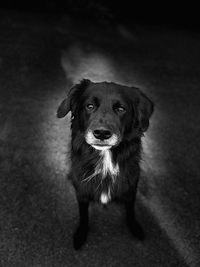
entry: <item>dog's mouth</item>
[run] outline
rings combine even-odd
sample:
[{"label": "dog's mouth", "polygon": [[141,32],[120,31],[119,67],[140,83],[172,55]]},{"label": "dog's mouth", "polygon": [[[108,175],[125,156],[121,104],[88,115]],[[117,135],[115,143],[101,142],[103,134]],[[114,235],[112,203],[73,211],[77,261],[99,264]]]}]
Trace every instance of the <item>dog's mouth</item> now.
[{"label": "dog's mouth", "polygon": [[94,149],[99,150],[106,150],[112,148],[113,146],[117,146],[119,143],[119,138],[117,134],[112,134],[112,136],[110,138],[101,140],[96,138],[95,137],[90,129],[85,135],[85,139],[87,143],[93,147]]},{"label": "dog's mouth", "polygon": [[111,148],[112,146],[113,145],[101,144],[90,144],[91,146],[97,150],[106,150]]}]

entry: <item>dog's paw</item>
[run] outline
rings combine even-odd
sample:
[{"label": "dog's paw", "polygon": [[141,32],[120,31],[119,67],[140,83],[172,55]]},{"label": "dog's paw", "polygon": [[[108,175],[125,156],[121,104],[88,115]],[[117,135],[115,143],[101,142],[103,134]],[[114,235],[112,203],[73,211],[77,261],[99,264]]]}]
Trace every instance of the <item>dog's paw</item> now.
[{"label": "dog's paw", "polygon": [[75,250],[77,250],[81,248],[85,243],[87,238],[88,229],[83,229],[82,227],[78,227],[76,231],[73,236],[73,246]]},{"label": "dog's paw", "polygon": [[145,235],[143,229],[138,222],[134,220],[135,221],[128,222],[128,226],[130,231],[134,237],[141,241],[143,241],[145,237]]}]

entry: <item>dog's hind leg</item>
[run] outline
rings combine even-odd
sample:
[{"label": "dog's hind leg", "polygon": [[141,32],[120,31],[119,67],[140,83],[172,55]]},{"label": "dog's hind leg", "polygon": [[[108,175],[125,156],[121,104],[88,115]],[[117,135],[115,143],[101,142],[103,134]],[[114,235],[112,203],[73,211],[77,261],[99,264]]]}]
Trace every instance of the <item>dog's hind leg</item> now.
[{"label": "dog's hind leg", "polygon": [[74,234],[73,238],[73,242],[74,248],[75,249],[77,250],[81,248],[84,243],[86,242],[88,231],[89,218],[88,215],[89,202],[87,201],[79,201],[78,199],[79,209],[79,214],[80,218],[79,225],[77,229]]}]

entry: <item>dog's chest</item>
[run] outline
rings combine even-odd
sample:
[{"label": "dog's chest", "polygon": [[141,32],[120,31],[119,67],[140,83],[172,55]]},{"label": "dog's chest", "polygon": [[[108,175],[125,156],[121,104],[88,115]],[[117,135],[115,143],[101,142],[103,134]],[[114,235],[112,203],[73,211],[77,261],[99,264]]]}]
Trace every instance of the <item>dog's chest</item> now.
[{"label": "dog's chest", "polygon": [[110,201],[111,201],[112,196],[112,192],[113,188],[115,185],[116,179],[119,174],[119,165],[114,163],[112,158],[112,154],[110,150],[100,151],[100,158],[95,169],[95,174],[101,177],[101,181],[100,182],[102,186],[101,187],[100,195],[99,200],[102,204],[106,204]]}]

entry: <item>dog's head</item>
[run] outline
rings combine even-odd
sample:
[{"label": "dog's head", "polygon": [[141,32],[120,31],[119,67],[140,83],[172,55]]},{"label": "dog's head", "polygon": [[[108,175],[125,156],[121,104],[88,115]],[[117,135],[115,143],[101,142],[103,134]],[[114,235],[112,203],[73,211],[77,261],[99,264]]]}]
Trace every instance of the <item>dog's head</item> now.
[{"label": "dog's head", "polygon": [[85,79],[71,88],[66,99],[62,101],[57,111],[57,117],[60,118],[64,117],[70,110],[72,114],[72,124],[76,125],[76,129],[82,132],[86,142],[97,150],[104,150],[119,145],[124,140],[130,140],[135,137],[140,136],[148,129],[150,117],[153,111],[153,103],[148,97],[137,88],[125,86],[113,83],[103,82],[95,83]]}]

